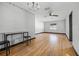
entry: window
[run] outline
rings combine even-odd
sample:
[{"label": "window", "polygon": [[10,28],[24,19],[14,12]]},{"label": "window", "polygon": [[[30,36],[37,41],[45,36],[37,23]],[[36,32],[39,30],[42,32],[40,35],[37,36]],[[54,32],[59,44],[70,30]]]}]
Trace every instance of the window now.
[{"label": "window", "polygon": [[56,30],[57,28],[56,29],[56,24],[50,24],[50,30]]}]

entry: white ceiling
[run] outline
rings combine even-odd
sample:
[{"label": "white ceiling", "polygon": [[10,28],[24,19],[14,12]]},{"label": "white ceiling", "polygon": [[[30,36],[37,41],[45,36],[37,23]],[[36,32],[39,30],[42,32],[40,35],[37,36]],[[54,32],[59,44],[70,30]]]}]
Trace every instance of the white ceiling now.
[{"label": "white ceiling", "polygon": [[[76,7],[78,7],[79,3],[77,2],[39,2],[40,8],[40,9],[36,11],[32,10],[31,10],[26,6],[26,2],[12,2],[15,4],[21,7],[22,7],[27,10],[35,14],[36,15],[41,16],[39,17],[44,17],[45,19],[41,21],[47,21],[60,20],[64,20],[65,18],[69,13],[71,11]],[[57,17],[46,17],[44,16],[48,16],[48,12],[44,9],[47,8],[50,7],[52,12],[55,14],[60,15]]]}]

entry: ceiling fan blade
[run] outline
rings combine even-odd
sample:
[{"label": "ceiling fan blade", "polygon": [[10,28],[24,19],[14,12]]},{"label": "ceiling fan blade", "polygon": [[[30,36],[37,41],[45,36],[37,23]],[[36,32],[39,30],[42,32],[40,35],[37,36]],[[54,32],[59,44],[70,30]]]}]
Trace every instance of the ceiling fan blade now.
[{"label": "ceiling fan blade", "polygon": [[52,15],[50,16],[54,16],[58,17],[58,15]]}]

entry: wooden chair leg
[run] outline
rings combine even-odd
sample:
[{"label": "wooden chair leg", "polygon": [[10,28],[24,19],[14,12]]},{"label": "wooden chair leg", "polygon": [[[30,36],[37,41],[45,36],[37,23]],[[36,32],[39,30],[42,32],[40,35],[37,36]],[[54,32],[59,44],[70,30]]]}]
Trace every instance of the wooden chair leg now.
[{"label": "wooden chair leg", "polygon": [[8,43],[8,47],[9,53],[10,55],[10,43]]},{"label": "wooden chair leg", "polygon": [[7,57],[10,53],[10,43],[7,43],[3,46],[5,46],[6,55]]},{"label": "wooden chair leg", "polygon": [[6,56],[8,56],[8,43],[5,44]]}]

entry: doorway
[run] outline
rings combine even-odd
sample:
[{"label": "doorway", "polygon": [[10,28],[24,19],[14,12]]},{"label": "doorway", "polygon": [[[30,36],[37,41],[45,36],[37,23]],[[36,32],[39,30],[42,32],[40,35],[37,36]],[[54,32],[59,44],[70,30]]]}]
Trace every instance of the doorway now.
[{"label": "doorway", "polygon": [[69,40],[72,41],[72,36],[73,38],[72,33],[73,35],[72,30],[72,11],[69,16]]}]

